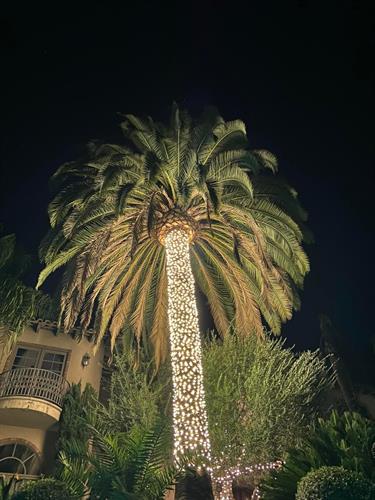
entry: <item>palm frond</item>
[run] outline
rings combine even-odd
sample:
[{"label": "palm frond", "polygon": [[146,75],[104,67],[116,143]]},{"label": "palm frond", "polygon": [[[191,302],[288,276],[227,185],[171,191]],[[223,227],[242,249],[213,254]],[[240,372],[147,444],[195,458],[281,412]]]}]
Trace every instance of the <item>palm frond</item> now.
[{"label": "palm frond", "polygon": [[171,213],[179,213],[193,225],[194,238],[191,256],[196,281],[207,299],[218,331],[224,336],[232,322],[244,334],[252,331],[263,336],[263,319],[276,334],[299,304],[298,290],[310,266],[302,245],[309,237],[304,225],[306,215],[298,201],[296,192],[275,174],[278,167],[276,156],[265,150],[249,150],[245,125],[241,120],[225,121],[215,108],[208,108],[196,122],[186,112],[173,105],[168,126],[154,121],[151,117],[141,118],[126,114],[121,127],[125,136],[125,144],[89,143],[86,152],[76,161],[63,164],[53,177],[53,183],[59,189],[49,208],[51,231],[42,244],[40,254],[46,265],[39,277],[38,287],[58,268],[65,267],[64,281],[61,294],[61,321],[66,330],[79,323],[84,329],[93,323],[97,329],[97,342],[109,331],[112,336],[112,346],[119,334],[126,331],[148,350],[153,352],[159,365],[168,353],[165,254],[158,237],[162,225]]}]

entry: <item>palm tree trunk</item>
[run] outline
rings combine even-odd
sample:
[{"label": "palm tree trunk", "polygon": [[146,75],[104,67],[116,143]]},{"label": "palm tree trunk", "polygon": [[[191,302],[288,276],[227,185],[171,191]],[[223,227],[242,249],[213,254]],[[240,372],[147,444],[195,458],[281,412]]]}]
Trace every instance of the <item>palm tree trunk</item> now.
[{"label": "palm tree trunk", "polygon": [[201,344],[193,274],[191,268],[189,248],[189,237],[184,230],[176,228],[171,230],[165,237],[165,243],[167,262],[168,296],[168,315],[172,366],[173,400],[174,459],[187,452],[197,452],[208,466],[210,459],[210,445],[203,379]]}]

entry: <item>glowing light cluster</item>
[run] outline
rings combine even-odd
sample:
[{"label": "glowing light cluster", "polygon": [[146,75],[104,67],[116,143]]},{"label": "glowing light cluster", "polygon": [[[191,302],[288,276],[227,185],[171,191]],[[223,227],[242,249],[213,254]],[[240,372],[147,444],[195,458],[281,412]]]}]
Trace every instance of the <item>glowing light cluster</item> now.
[{"label": "glowing light cluster", "polygon": [[164,243],[166,249],[168,288],[168,315],[171,351],[173,390],[173,410],[174,454],[175,458],[187,452],[198,453],[207,465],[210,461],[211,455],[203,379],[201,344],[195,293],[194,280],[191,268],[189,248],[189,237],[184,230],[176,228],[172,230],[166,235]]},{"label": "glowing light cluster", "polygon": [[[244,466],[238,465],[227,470],[221,475],[215,473],[215,482],[218,493],[217,497],[221,500],[233,500],[232,487],[232,483],[237,477],[251,474],[255,472],[259,472],[273,470],[277,470],[281,468],[283,464],[282,460],[274,462],[262,463],[249,466]],[[252,500],[260,500],[260,494],[258,488],[256,488],[253,493]]]}]

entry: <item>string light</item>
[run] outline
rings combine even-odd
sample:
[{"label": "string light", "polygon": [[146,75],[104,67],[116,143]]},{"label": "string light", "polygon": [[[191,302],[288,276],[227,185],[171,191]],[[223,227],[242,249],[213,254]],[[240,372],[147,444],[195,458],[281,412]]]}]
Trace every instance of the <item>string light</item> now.
[{"label": "string light", "polygon": [[196,303],[194,280],[191,268],[189,248],[189,236],[183,229],[173,228],[165,237],[164,243],[166,251],[168,290],[168,316],[170,337],[173,391],[173,415],[174,455],[176,459],[185,453],[196,453],[203,459],[204,463],[209,464],[211,459],[211,454],[203,379],[201,340],[198,321],[198,313]]},{"label": "string light", "polygon": [[[174,455],[175,459],[187,453],[197,453],[203,460],[215,483],[219,500],[229,500],[233,499],[232,490],[232,483],[235,478],[258,471],[264,471],[281,468],[282,462],[272,462],[250,466],[237,466],[227,469],[223,474],[222,466],[217,463],[213,469],[211,465],[211,453],[205,397],[203,382],[202,351],[196,302],[194,280],[191,268],[189,248],[189,235],[184,229],[174,228],[167,233],[163,239],[166,251],[167,276],[168,284],[168,316],[170,339],[173,389],[173,417]],[[257,488],[254,492],[253,499],[259,499],[259,493]]]},{"label": "string light", "polygon": [[[277,470],[281,468],[284,462],[280,461],[274,461],[276,462],[261,463],[250,466],[243,466],[238,464],[237,466],[225,470],[224,473],[215,472],[215,484],[217,492],[217,497],[221,500],[233,500],[232,488],[232,484],[235,479],[241,476],[245,476],[257,472],[264,472],[272,470]],[[260,500],[260,493],[258,488],[256,487],[253,493],[252,500]],[[221,469],[221,465],[216,465],[215,470]]]}]

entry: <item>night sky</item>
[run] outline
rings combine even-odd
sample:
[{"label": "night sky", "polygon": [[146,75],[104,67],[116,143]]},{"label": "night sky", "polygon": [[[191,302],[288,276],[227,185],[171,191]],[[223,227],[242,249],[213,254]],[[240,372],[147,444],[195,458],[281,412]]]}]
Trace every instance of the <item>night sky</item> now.
[{"label": "night sky", "polygon": [[166,119],[173,99],[196,115],[208,104],[215,104],[226,119],[242,118],[246,123],[251,146],[270,149],[279,157],[281,174],[296,188],[309,215],[309,224],[317,242],[307,248],[312,267],[302,297],[302,308],[284,328],[283,334],[300,349],[319,345],[319,312],[326,312],[344,333],[349,346],[355,346],[358,359],[369,350],[368,340],[373,333],[374,287],[374,209],[375,187],[373,181],[375,11],[370,2],[326,1],[268,1],[230,2],[201,0],[182,2],[122,2],[122,9],[108,3],[69,9],[66,3],[50,3],[49,11],[44,7],[14,5],[3,10],[1,24],[2,110],[1,157],[1,220],[7,232],[16,232],[19,242],[30,252],[36,253],[38,244],[48,227],[46,208],[50,198],[48,179],[62,162],[75,158],[84,143],[93,138],[114,140],[120,138],[117,112],[146,113],[158,119]]}]

